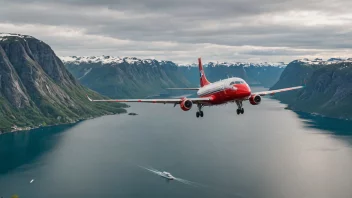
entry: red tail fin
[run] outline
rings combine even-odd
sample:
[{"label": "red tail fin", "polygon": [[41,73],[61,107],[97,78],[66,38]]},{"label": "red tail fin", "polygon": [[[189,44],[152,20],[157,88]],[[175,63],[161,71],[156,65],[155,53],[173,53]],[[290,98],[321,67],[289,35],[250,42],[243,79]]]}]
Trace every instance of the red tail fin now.
[{"label": "red tail fin", "polygon": [[210,83],[207,79],[204,72],[203,67],[201,60],[201,58],[198,58],[199,67],[200,77],[200,86],[202,87],[206,85],[210,84]]}]

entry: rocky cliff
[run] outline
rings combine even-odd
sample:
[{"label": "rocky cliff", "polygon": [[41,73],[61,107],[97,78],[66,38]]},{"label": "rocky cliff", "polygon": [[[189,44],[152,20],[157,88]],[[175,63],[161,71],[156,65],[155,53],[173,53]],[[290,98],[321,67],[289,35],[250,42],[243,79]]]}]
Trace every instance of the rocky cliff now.
[{"label": "rocky cliff", "polygon": [[343,60],[339,59],[331,59],[327,61],[323,61],[320,59],[316,59],[312,61],[306,59],[301,60],[297,60],[290,63],[282,74],[279,80],[271,89],[276,89],[291,86],[301,85],[306,80],[306,87],[300,91],[283,93],[277,95],[274,97],[289,105],[290,108],[295,110],[319,114],[330,117],[352,119],[352,59]]},{"label": "rocky cliff", "polygon": [[12,128],[34,127],[39,126],[73,122],[78,120],[101,115],[124,112],[124,104],[116,104],[112,105],[91,103],[86,99],[86,94],[101,98],[100,95],[82,86],[66,69],[61,61],[55,54],[49,45],[33,37],[29,36],[14,34],[0,34],[0,132],[8,131]]}]

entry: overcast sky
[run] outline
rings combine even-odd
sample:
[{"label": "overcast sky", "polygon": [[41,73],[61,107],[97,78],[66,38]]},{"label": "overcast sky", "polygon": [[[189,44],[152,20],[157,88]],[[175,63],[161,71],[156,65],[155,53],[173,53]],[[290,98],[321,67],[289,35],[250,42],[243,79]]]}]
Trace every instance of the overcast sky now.
[{"label": "overcast sky", "polygon": [[171,0],[59,0],[4,0],[0,0],[0,32],[28,34],[48,43],[59,56],[82,55],[87,56],[96,55],[133,56],[141,58],[154,58],[174,61],[178,63],[193,63],[199,55],[206,61],[240,61],[261,62],[268,61],[272,62],[283,61],[288,62],[294,59],[306,57],[310,58],[352,57],[352,0]]}]

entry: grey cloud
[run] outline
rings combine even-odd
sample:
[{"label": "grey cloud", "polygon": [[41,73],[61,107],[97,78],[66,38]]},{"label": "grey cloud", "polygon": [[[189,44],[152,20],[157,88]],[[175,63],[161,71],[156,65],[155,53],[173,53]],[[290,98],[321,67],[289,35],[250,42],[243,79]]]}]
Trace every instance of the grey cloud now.
[{"label": "grey cloud", "polygon": [[298,56],[309,55],[313,55],[317,53],[313,51],[307,51],[309,52],[296,50],[280,49],[272,49],[270,50],[251,50],[242,52],[241,54],[246,55],[263,56]]},{"label": "grey cloud", "polygon": [[[82,31],[87,35],[98,35],[106,37],[133,41],[129,44],[120,45],[114,44],[101,44],[97,42],[89,43],[85,40],[61,38],[58,36],[44,35],[38,32],[46,41],[65,55],[70,53],[77,54],[77,49],[86,55],[94,55],[97,51],[136,54],[147,54],[151,56],[162,55],[166,53],[187,59],[192,50],[212,56],[210,52],[193,45],[200,45],[204,44],[237,47],[248,45],[262,47],[281,47],[292,48],[292,50],[273,51],[269,50],[252,50],[237,51],[233,49],[229,51],[214,51],[214,58],[233,58],[244,59],[256,55],[265,59],[271,59],[276,56],[287,56],[287,58],[306,55],[314,55],[314,49],[324,49],[329,53],[333,49],[340,50],[352,48],[352,21],[346,24],[320,25],[311,25],[307,26],[298,24],[294,20],[277,23],[271,17],[291,11],[314,11],[325,14],[329,19],[342,14],[350,14],[348,8],[352,6],[352,2],[348,0],[294,0],[221,0],[217,1],[209,0],[181,0],[177,1],[165,0],[102,0],[98,1],[88,0],[63,0],[59,1],[49,0],[11,0],[3,2],[0,8],[0,23],[6,23],[21,26],[29,24],[77,29]],[[175,42],[177,45],[167,47],[159,46],[154,42]],[[349,18],[344,20],[348,22]],[[282,20],[279,16],[278,20]]]}]

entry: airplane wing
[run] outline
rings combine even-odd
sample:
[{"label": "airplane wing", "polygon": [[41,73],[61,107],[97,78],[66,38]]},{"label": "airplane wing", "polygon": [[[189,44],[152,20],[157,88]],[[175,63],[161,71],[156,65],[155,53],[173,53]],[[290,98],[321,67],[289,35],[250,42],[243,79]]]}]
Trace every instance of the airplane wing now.
[{"label": "airplane wing", "polygon": [[201,88],[166,88],[169,90],[198,90]]},{"label": "airplane wing", "polygon": [[[181,103],[183,99],[182,98],[176,99],[116,99],[98,100],[94,100],[87,96],[89,101],[94,102],[121,102],[126,103],[130,102],[151,103],[160,103],[167,104],[165,103],[173,104],[177,104]],[[206,103],[206,102],[211,100],[213,98],[208,98],[186,98],[194,103]]]},{"label": "airplane wing", "polygon": [[252,95],[258,95],[262,96],[269,95],[273,95],[280,92],[284,92],[294,90],[303,88],[305,86],[296,86],[298,87],[293,87],[281,89],[267,91],[252,93]]}]

